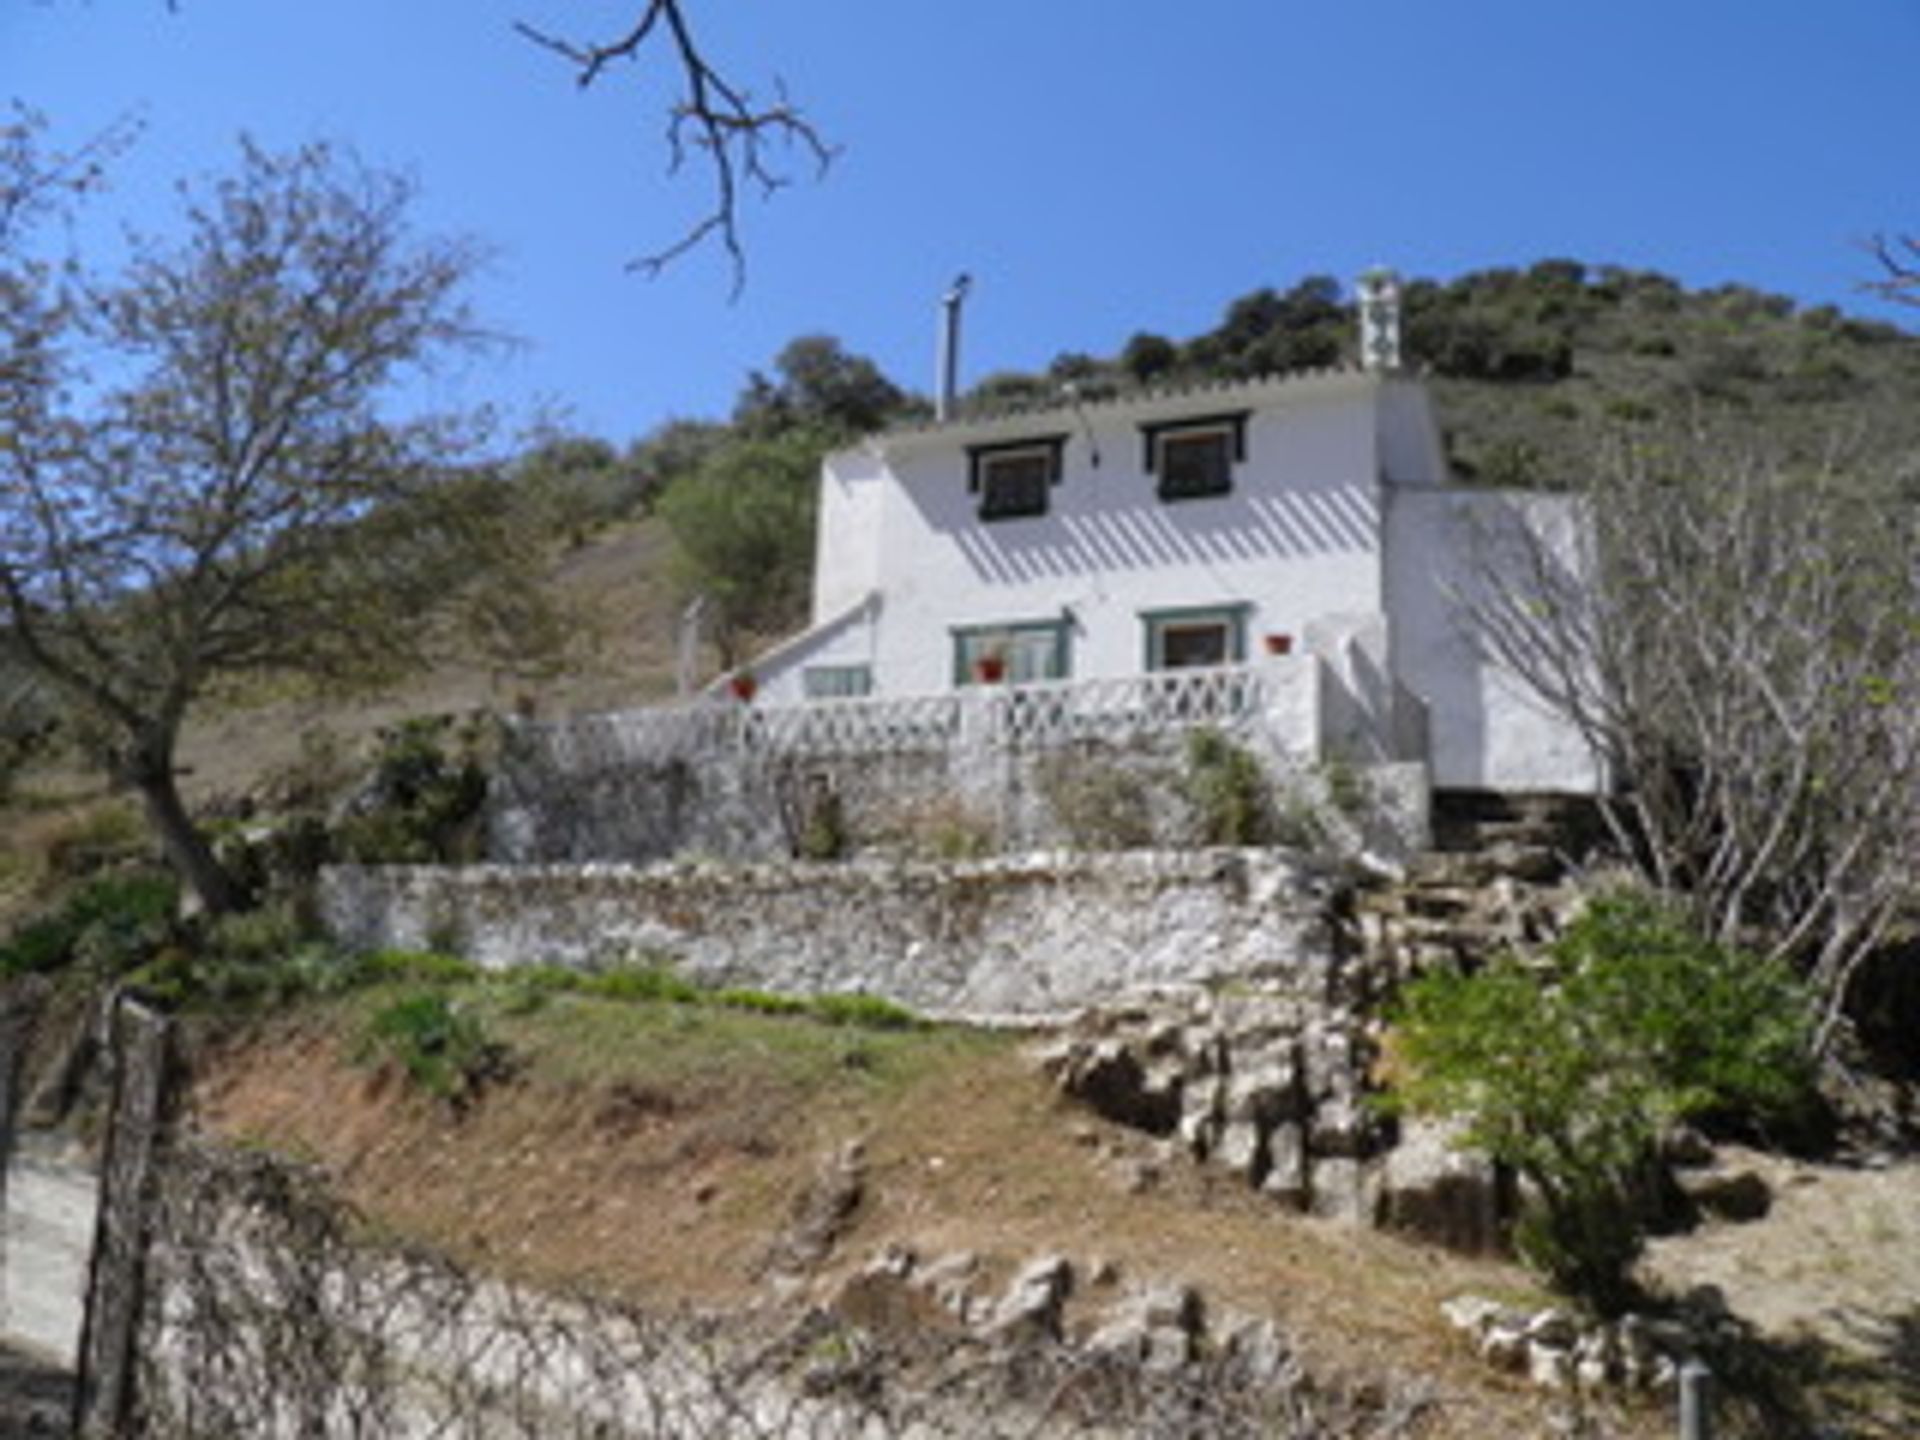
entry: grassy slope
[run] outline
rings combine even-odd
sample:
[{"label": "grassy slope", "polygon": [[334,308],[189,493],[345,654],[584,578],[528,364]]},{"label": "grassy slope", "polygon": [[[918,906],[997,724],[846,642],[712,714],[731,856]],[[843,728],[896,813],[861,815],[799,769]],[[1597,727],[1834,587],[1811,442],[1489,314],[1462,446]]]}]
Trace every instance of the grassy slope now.
[{"label": "grassy slope", "polygon": [[[602,1286],[658,1304],[733,1305],[761,1298],[762,1260],[822,1157],[850,1138],[866,1142],[869,1184],[851,1232],[797,1301],[829,1298],[846,1275],[888,1242],[908,1243],[926,1257],[975,1251],[998,1278],[1039,1252],[1115,1262],[1125,1282],[1182,1281],[1197,1285],[1213,1307],[1274,1316],[1323,1375],[1430,1376],[1444,1398],[1427,1435],[1541,1434],[1540,1397],[1474,1363],[1438,1320],[1437,1301],[1460,1290],[1526,1290],[1511,1266],[1458,1259],[1291,1214],[1176,1160],[1144,1191],[1127,1184],[1128,1167],[1153,1156],[1146,1139],[1091,1120],[1056,1099],[1010,1037],[950,1030],[905,1034],[845,1031],[802,1019],[564,996],[523,1015],[482,1010],[519,1060],[515,1074],[461,1117],[402,1086],[396,1071],[354,1066],[354,1034],[380,992],[282,1017],[204,1066],[196,1103],[202,1119],[222,1132],[321,1162],[376,1223],[493,1269],[545,1284]],[[1660,1433],[1646,1415],[1621,1419],[1609,1433]]]}]

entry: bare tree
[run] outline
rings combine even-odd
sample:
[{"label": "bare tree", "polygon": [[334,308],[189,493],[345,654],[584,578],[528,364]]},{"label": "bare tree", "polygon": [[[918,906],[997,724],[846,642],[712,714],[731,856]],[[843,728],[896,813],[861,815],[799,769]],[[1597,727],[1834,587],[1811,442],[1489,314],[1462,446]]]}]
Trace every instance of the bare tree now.
[{"label": "bare tree", "polygon": [[777,82],[773,100],[762,100],[714,65],[688,20],[684,0],[646,0],[636,20],[623,32],[603,40],[570,41],[521,21],[516,27],[522,35],[569,61],[582,88],[594,85],[618,62],[638,62],[659,54],[672,72],[674,98],[668,107],[665,137],[673,173],[680,171],[690,155],[698,155],[711,174],[712,200],[705,213],[674,242],[633,262],[636,267],[650,274],[709,239],[717,236],[732,264],[736,296],[745,282],[745,252],[739,233],[739,205],[743,187],[770,196],[791,179],[777,151],[797,151],[823,173],[836,153],[813,124],[790,100]]},{"label": "bare tree", "polygon": [[483,342],[460,296],[477,257],[468,245],[415,239],[408,230],[409,185],[317,146],[278,156],[248,146],[239,169],[191,206],[181,241],[144,245],[116,280],[63,290],[53,274],[11,267],[23,294],[0,318],[0,604],[12,653],[81,717],[112,777],[138,792],[170,863],[210,910],[230,909],[245,900],[190,820],[177,785],[174,751],[188,707],[227,676],[281,670],[360,681],[418,661],[446,631],[433,619],[461,599],[491,619],[538,620],[536,592],[514,578],[521,559],[502,488],[448,473],[477,434],[463,417],[392,418],[393,387],[439,358]]},{"label": "bare tree", "polygon": [[1621,439],[1605,449],[1586,493],[1581,555],[1572,565],[1531,535],[1510,531],[1488,555],[1480,594],[1467,605],[1489,652],[1579,728],[1618,786],[1606,803],[1623,847],[1658,887],[1686,898],[1706,934],[1801,960],[1824,1007],[1821,1045],[1830,1043],[1854,972],[1912,899],[1912,859],[1920,850],[1920,584],[1914,499],[1884,467],[1836,454],[1798,464],[1759,440],[1699,427],[1682,434]]}]

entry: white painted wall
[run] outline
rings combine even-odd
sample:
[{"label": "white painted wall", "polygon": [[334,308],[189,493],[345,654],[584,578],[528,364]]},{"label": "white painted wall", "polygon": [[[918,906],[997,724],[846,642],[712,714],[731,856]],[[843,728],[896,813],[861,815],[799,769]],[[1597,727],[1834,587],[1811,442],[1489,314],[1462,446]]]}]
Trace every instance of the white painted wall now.
[{"label": "white painted wall", "polygon": [[1496,563],[1519,531],[1542,537],[1567,564],[1575,563],[1578,507],[1572,497],[1497,491],[1402,490],[1392,492],[1387,513],[1387,606],[1393,672],[1429,706],[1432,781],[1436,787],[1593,794],[1601,787],[1602,771],[1574,728],[1544,707],[1524,686],[1481,654],[1462,608],[1485,583],[1485,566]]},{"label": "white painted wall", "polygon": [[[1070,618],[1071,675],[1084,678],[1138,674],[1144,659],[1143,611],[1246,603],[1248,650],[1268,631],[1301,636],[1316,617],[1326,612],[1380,609],[1377,378],[1340,374],[1211,389],[1157,402],[1106,403],[1010,420],[899,434],[829,458],[823,483],[816,607],[842,601],[869,582],[884,597],[872,634],[878,693],[936,693],[953,685],[952,627]],[[1233,494],[1170,503],[1161,501],[1145,468],[1140,423],[1250,409],[1246,461],[1236,467]],[[968,485],[967,445],[1065,433],[1064,472],[1045,516],[983,523]]]},{"label": "white painted wall", "polygon": [[[1135,676],[1146,666],[1144,613],[1177,608],[1244,605],[1247,658],[1258,658],[1264,634],[1287,633],[1330,666],[1315,752],[1376,761],[1406,759],[1424,702],[1436,787],[1592,792],[1600,773],[1574,731],[1478,654],[1457,607],[1487,549],[1476,536],[1516,525],[1551,534],[1570,558],[1575,513],[1564,498],[1452,490],[1425,385],[1403,378],[1336,371],[883,435],[828,458],[823,473],[813,629],[755,662],[764,700],[800,701],[802,669],[812,665],[871,664],[876,696],[933,695],[953,688],[953,628],[1067,619],[1073,679]],[[1141,424],[1249,410],[1246,453],[1230,495],[1164,503],[1145,467]],[[1062,476],[1044,516],[983,523],[968,484],[967,446],[1066,435]]]}]

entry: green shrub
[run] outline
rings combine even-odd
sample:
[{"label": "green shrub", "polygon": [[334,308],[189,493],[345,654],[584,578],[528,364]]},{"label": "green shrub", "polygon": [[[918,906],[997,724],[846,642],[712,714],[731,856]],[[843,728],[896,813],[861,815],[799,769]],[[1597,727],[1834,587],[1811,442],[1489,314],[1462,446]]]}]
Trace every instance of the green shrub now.
[{"label": "green shrub", "polygon": [[807,1013],[812,1008],[806,999],[747,988],[729,988],[712,992],[709,998],[715,1005],[769,1015],[791,1015]]},{"label": "green shrub", "polygon": [[1802,987],[1784,967],[1701,939],[1670,909],[1642,895],[1622,894],[1595,901],[1538,966],[1507,956],[1475,974],[1436,972],[1409,984],[1396,1014],[1397,1104],[1410,1112],[1457,1114],[1467,1119],[1466,1141],[1518,1171],[1532,1191],[1514,1238],[1522,1256],[1561,1289],[1606,1310],[1630,1298],[1626,1274],[1645,1237],[1640,1202],[1661,1132],[1683,1117],[1745,1115],[1763,1124],[1791,1122],[1804,1112],[1812,1093],[1810,1008]]},{"label": "green shrub", "polygon": [[364,864],[414,864],[455,862],[475,858],[478,848],[478,826],[487,793],[487,776],[480,757],[480,733],[472,724],[455,728],[449,716],[415,718],[383,730],[371,784],[354,812],[339,824],[338,849],[343,858]]},{"label": "green shrub", "polygon": [[359,955],[353,962],[355,984],[402,982],[444,985],[468,982],[480,978],[483,973],[479,967],[465,958],[435,950],[415,950],[388,948]]},{"label": "green shrub", "polygon": [[412,1084],[458,1107],[469,1104],[489,1081],[503,1074],[507,1063],[504,1047],[489,1037],[479,1019],[439,990],[424,990],[402,997],[372,1014],[362,1032],[358,1058],[364,1063],[397,1063]]},{"label": "green shrub", "polygon": [[1242,846],[1269,843],[1274,828],[1269,784],[1255,756],[1214,729],[1195,730],[1188,740],[1185,785],[1201,844]]},{"label": "green shrub", "polygon": [[52,910],[21,926],[0,948],[0,977],[52,971],[77,962],[106,975],[117,975],[146,958],[173,936],[178,905],[178,883],[166,872],[140,870],[102,874],[74,889]]},{"label": "green shrub", "polygon": [[581,992],[603,999],[638,1001],[664,1001],[676,1003],[696,1003],[707,997],[708,992],[679,976],[664,964],[622,966],[587,976],[581,983]]},{"label": "green shrub", "polygon": [[879,1030],[905,1030],[923,1028],[926,1022],[910,1011],[884,998],[863,993],[823,994],[814,998],[806,1006],[816,1017],[830,1024],[852,1028]]}]

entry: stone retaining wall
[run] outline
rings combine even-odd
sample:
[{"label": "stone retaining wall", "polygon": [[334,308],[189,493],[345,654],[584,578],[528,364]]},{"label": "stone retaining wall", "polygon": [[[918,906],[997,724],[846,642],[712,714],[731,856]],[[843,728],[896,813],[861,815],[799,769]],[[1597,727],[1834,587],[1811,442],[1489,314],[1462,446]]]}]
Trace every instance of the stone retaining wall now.
[{"label": "stone retaining wall", "polygon": [[321,877],[322,912],[331,933],[352,947],[441,947],[494,969],[538,962],[587,967],[652,954],[696,981],[805,994],[858,991],[879,995],[934,1017],[1026,1023],[1051,1021],[1127,996],[1235,981],[1257,982],[1312,1003],[1345,1000],[1353,965],[1344,959],[1337,916],[1345,883],[1335,871],[1286,851],[1216,849],[1089,855],[1051,852],[967,863],[888,861],[809,863],[426,867],[333,867]]}]

